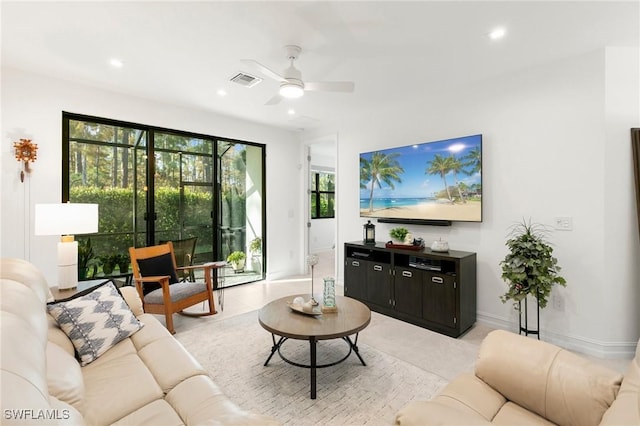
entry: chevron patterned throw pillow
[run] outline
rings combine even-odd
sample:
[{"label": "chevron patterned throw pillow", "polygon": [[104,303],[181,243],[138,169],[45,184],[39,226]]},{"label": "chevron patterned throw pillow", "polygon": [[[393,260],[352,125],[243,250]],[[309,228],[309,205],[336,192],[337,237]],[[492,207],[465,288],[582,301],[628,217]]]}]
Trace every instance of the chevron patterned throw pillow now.
[{"label": "chevron patterned throw pillow", "polygon": [[125,301],[111,282],[107,282],[89,293],[70,300],[47,305],[49,313],[55,318],[60,327],[73,343],[82,367],[89,364],[122,340],[132,335],[143,327],[142,323],[135,317]]}]

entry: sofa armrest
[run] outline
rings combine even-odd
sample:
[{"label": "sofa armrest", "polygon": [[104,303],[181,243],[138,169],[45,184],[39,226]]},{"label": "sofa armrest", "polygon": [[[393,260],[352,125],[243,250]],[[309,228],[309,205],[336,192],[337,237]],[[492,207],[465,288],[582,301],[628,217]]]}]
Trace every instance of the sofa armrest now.
[{"label": "sofa armrest", "polygon": [[122,286],[119,290],[131,310],[136,317],[144,313],[142,301],[139,296],[137,291],[135,287],[131,286]]}]

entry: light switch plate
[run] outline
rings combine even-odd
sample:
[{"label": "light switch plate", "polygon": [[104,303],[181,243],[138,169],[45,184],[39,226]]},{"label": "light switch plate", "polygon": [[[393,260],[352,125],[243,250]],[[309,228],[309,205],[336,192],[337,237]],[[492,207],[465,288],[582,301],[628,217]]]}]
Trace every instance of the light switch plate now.
[{"label": "light switch plate", "polygon": [[568,216],[559,216],[554,218],[554,227],[556,230],[569,231],[573,230],[573,218]]}]

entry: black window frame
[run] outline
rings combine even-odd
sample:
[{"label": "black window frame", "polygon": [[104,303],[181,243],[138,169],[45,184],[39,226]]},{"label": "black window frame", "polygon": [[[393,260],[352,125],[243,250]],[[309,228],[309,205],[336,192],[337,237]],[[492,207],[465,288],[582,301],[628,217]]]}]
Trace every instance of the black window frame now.
[{"label": "black window frame", "polygon": [[[320,174],[333,175],[335,176],[335,173],[326,171],[312,170],[312,175],[314,175],[315,179],[310,180],[315,183],[310,189],[310,198],[311,220],[322,219],[335,219],[335,182],[333,191],[321,190],[319,189],[320,181]],[[325,194],[329,194],[333,196],[334,204],[333,215],[329,216],[322,216],[321,213],[321,203],[320,205],[321,196]],[[313,202],[315,199],[315,211],[313,211]]]}]

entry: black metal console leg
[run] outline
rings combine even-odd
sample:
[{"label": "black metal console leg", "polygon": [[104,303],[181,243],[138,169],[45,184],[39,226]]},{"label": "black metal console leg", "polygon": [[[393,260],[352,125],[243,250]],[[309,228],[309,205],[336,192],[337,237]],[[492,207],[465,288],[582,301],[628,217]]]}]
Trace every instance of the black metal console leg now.
[{"label": "black metal console leg", "polygon": [[267,366],[269,362],[275,353],[275,352],[279,350],[279,349],[282,344],[286,339],[285,337],[280,337],[280,338],[276,344],[275,335],[272,334],[272,337],[273,345],[271,349],[271,352],[264,364],[264,366]]},{"label": "black metal console leg", "polygon": [[311,372],[310,377],[311,386],[310,393],[310,399],[316,399],[316,346],[317,342],[316,337],[312,336],[309,338],[310,346],[310,363],[311,367],[310,368]]}]

